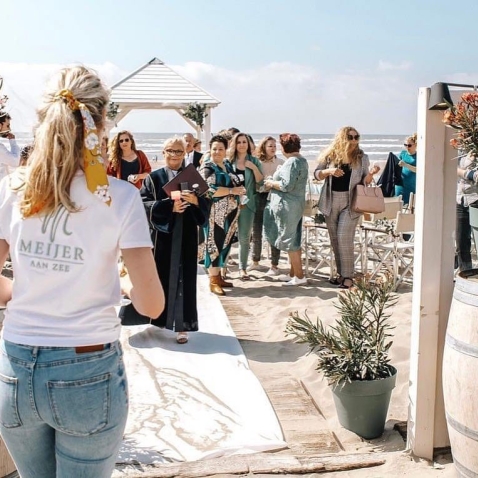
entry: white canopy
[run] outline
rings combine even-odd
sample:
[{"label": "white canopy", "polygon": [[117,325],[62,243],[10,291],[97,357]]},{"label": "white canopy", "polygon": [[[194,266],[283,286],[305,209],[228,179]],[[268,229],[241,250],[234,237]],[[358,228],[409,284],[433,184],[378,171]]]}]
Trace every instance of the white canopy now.
[{"label": "white canopy", "polygon": [[137,109],[164,109],[175,110],[197,133],[200,138],[200,128],[193,122],[182,116],[189,104],[197,103],[206,105],[206,115],[204,129],[204,138],[206,143],[209,139],[211,134],[211,110],[220,104],[220,101],[170,68],[156,57],[117,83],[112,86],[111,100],[119,106],[118,114],[115,120],[117,123],[131,111]]}]

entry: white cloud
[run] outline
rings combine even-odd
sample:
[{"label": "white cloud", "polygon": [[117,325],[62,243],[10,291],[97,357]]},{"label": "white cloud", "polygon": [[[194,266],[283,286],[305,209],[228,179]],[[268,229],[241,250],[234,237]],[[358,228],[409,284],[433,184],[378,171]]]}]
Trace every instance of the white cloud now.
[{"label": "white cloud", "polygon": [[[31,130],[36,121],[35,110],[36,106],[39,102],[46,84],[51,75],[66,65],[54,64],[0,63],[0,74],[4,79],[4,85],[1,92],[9,97],[9,101],[7,105],[7,109],[13,118],[13,127],[18,131],[26,132]],[[128,73],[111,63],[107,62],[103,64],[90,64],[88,66],[96,70],[106,84],[113,84]]]},{"label": "white cloud", "polygon": [[[333,132],[345,124],[352,124],[363,133],[395,133],[400,134],[415,130],[417,88],[408,74],[405,79],[391,71],[350,71],[340,74],[324,74],[319,70],[310,66],[283,62],[270,63],[254,69],[233,70],[198,62],[190,62],[183,65],[170,65],[175,70],[219,99],[221,103],[212,113],[212,131],[232,126],[255,133],[276,133],[287,130],[302,133],[324,133]],[[16,131],[30,131],[35,119],[34,110],[44,86],[45,79],[61,65],[37,65],[0,63],[0,73],[5,79],[5,93],[10,96],[9,108],[14,119],[13,126]],[[189,127],[175,112],[155,111],[139,111],[128,114],[120,125],[133,131],[174,132],[188,131]],[[129,73],[110,63],[92,65],[109,84],[113,84]]]},{"label": "white cloud", "polygon": [[412,65],[412,63],[405,61],[403,61],[399,63],[393,63],[380,60],[377,69],[379,71],[406,71],[411,69]]}]

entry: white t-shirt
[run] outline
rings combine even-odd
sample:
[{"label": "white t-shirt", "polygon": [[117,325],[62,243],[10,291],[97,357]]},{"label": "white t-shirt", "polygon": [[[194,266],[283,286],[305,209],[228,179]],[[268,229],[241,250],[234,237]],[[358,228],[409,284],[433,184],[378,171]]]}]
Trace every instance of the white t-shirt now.
[{"label": "white t-shirt", "polygon": [[114,309],[120,299],[118,260],[120,249],[152,246],[146,214],[137,188],[126,182],[109,177],[112,202],[110,206],[103,203],[87,189],[84,173],[78,173],[72,182],[70,193],[73,202],[82,209],[76,213],[70,213],[63,208],[48,216],[22,219],[18,205],[18,195],[9,188],[11,176],[4,178],[0,184],[0,237],[9,243],[14,275],[12,300],[7,305],[3,329],[3,339],[16,343],[34,346],[64,346],[69,347],[107,343],[119,339],[121,325]]},{"label": "white t-shirt", "polygon": [[7,175],[13,171],[19,165],[20,155],[20,149],[17,144],[15,139],[9,139],[10,147],[10,152],[4,144],[0,143],[0,180]]}]

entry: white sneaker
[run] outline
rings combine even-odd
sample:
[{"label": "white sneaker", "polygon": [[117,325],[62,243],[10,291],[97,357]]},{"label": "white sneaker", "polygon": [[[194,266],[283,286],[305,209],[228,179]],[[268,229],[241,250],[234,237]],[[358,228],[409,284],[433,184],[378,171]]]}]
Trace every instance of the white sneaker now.
[{"label": "white sneaker", "polygon": [[279,275],[274,277],[275,280],[282,282],[289,282],[291,280],[291,276],[287,274],[281,274]]},{"label": "white sneaker", "polygon": [[246,270],[249,271],[260,270],[261,268],[260,264],[252,262],[251,265],[248,266]]},{"label": "white sneaker", "polygon": [[283,284],[286,286],[295,286],[306,285],[307,283],[308,282],[306,277],[304,277],[301,279],[300,279],[297,277],[293,277],[291,280]]},{"label": "white sneaker", "polygon": [[280,275],[280,273],[279,269],[270,268],[266,273],[265,276],[272,277],[276,277]]}]

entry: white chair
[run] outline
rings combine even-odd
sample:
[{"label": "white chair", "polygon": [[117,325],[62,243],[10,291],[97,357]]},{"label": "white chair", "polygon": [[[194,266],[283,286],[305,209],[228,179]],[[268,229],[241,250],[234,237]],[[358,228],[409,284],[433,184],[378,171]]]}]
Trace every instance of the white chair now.
[{"label": "white chair", "polygon": [[388,197],[384,198],[385,204],[385,209],[382,213],[374,214],[370,214],[370,222],[374,222],[379,219],[386,219],[390,220],[395,218],[398,212],[402,211],[403,207],[402,195],[394,197]]},{"label": "white chair", "polygon": [[[306,277],[313,275],[322,275],[331,278],[335,277],[335,265],[334,256],[327,228],[325,224],[319,225],[309,221],[303,223],[303,248],[305,255],[305,273]],[[310,261],[316,261],[310,273],[309,271],[310,265]],[[325,272],[321,272],[324,268]]]},{"label": "white chair", "polygon": [[[409,213],[398,212],[393,230],[390,235],[391,239],[390,242],[368,245],[369,252],[374,255],[372,260],[379,260],[372,273],[373,277],[384,270],[393,273],[394,291],[404,282],[413,282],[413,274],[414,248],[413,237],[415,221],[415,214]],[[403,239],[404,234],[409,235],[408,240]]]}]

